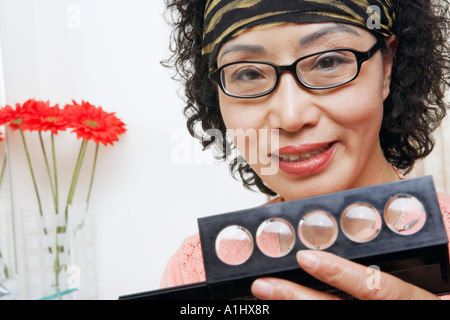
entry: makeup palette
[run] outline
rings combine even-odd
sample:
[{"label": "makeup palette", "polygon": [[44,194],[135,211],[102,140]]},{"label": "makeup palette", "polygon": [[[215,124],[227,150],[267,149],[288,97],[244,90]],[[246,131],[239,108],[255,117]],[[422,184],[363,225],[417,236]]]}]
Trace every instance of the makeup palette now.
[{"label": "makeup palette", "polygon": [[343,293],[311,277],[298,266],[296,255],[297,251],[307,249],[324,250],[367,266],[375,266],[383,272],[387,272],[436,294],[450,293],[450,275],[448,241],[432,176],[419,178],[410,179],[264,206],[201,218],[198,221],[206,278],[206,282],[123,296],[119,299],[237,299],[251,297],[250,286],[255,279],[265,276],[274,276],[290,280],[317,289],[343,295]]}]

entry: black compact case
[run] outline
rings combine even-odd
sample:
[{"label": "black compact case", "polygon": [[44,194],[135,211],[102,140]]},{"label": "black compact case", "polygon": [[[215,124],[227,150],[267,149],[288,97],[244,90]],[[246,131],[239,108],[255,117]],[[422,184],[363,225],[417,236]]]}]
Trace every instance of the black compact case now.
[{"label": "black compact case", "polygon": [[[157,300],[186,299],[240,299],[251,298],[250,285],[255,279],[265,276],[272,276],[287,279],[317,289],[345,296],[345,294],[311,277],[298,266],[296,254],[299,250],[312,249],[324,250],[353,261],[391,274],[436,294],[446,294],[450,292],[450,274],[448,240],[432,176],[418,178],[405,180],[258,207],[198,219],[199,228],[206,278],[205,282],[122,296],[120,300],[139,299]],[[264,244],[274,242],[275,246],[265,248]]]}]

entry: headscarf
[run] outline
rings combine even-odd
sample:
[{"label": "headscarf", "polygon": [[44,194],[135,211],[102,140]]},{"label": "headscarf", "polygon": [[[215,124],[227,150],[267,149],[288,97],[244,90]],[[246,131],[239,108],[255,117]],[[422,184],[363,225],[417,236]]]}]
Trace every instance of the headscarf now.
[{"label": "headscarf", "polygon": [[352,24],[367,29],[388,38],[392,33],[395,17],[392,0],[207,0],[204,16],[203,48],[202,53],[211,68],[215,66],[218,53],[222,44],[247,29],[258,26],[263,27],[283,23],[313,23],[332,22]]}]

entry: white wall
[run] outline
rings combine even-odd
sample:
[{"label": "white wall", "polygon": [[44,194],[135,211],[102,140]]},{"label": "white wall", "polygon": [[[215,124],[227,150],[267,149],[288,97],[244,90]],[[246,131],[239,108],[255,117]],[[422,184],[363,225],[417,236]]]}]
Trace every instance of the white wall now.
[{"label": "white wall", "polygon": [[[199,147],[187,134],[181,110],[184,104],[177,94],[178,86],[171,78],[172,72],[162,67],[159,62],[168,55],[169,30],[163,17],[164,6],[161,0],[0,0],[0,39],[2,47],[7,105],[22,102],[32,97],[62,104],[83,99],[117,114],[127,125],[128,131],[115,146],[102,149],[90,208],[96,218],[96,234],[99,299],[115,299],[120,295],[157,288],[166,262],[179,246],[184,238],[197,232],[196,218],[258,205],[265,201],[265,197],[245,190],[240,183],[231,178],[225,165],[212,165],[210,157],[201,161]],[[191,163],[178,164],[172,153],[180,147],[181,141],[185,141],[185,147],[193,150]]]}]

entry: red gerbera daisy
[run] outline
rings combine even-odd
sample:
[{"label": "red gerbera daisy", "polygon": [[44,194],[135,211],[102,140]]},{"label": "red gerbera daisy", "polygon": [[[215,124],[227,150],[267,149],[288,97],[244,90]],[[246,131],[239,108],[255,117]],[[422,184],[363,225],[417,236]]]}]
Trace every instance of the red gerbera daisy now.
[{"label": "red gerbera daisy", "polygon": [[21,126],[24,131],[50,131],[56,135],[59,131],[63,131],[67,129],[69,123],[65,117],[63,112],[58,105],[50,106],[49,102],[38,101],[34,101],[27,109],[27,113],[23,115]]},{"label": "red gerbera daisy", "polygon": [[33,107],[36,103],[36,100],[32,99],[28,99],[22,106],[20,103],[16,103],[16,107],[13,113],[14,118],[10,124],[10,127],[14,130],[21,128],[21,124],[24,118],[26,118],[32,111]]},{"label": "red gerbera daisy", "polygon": [[0,110],[0,124],[8,124],[14,131],[22,127],[22,123],[24,119],[38,115],[38,111],[37,105],[43,104],[43,102],[34,100],[35,99],[31,99],[22,104],[18,103],[17,102],[14,110],[11,106],[6,106]]},{"label": "red gerbera daisy", "polygon": [[70,127],[73,128],[72,132],[76,133],[78,138],[83,138],[87,141],[92,140],[96,143],[101,143],[106,146],[109,144],[113,145],[114,142],[119,140],[118,136],[126,132],[125,124],[112,113],[105,112],[101,107],[94,106],[87,102],[82,101],[81,105],[73,101],[73,105],[66,105],[64,109],[67,117],[70,122]]},{"label": "red gerbera daisy", "polygon": [[10,123],[14,120],[16,119],[15,112],[15,111],[11,106],[7,105],[6,106],[0,109],[0,125],[5,125]]}]

